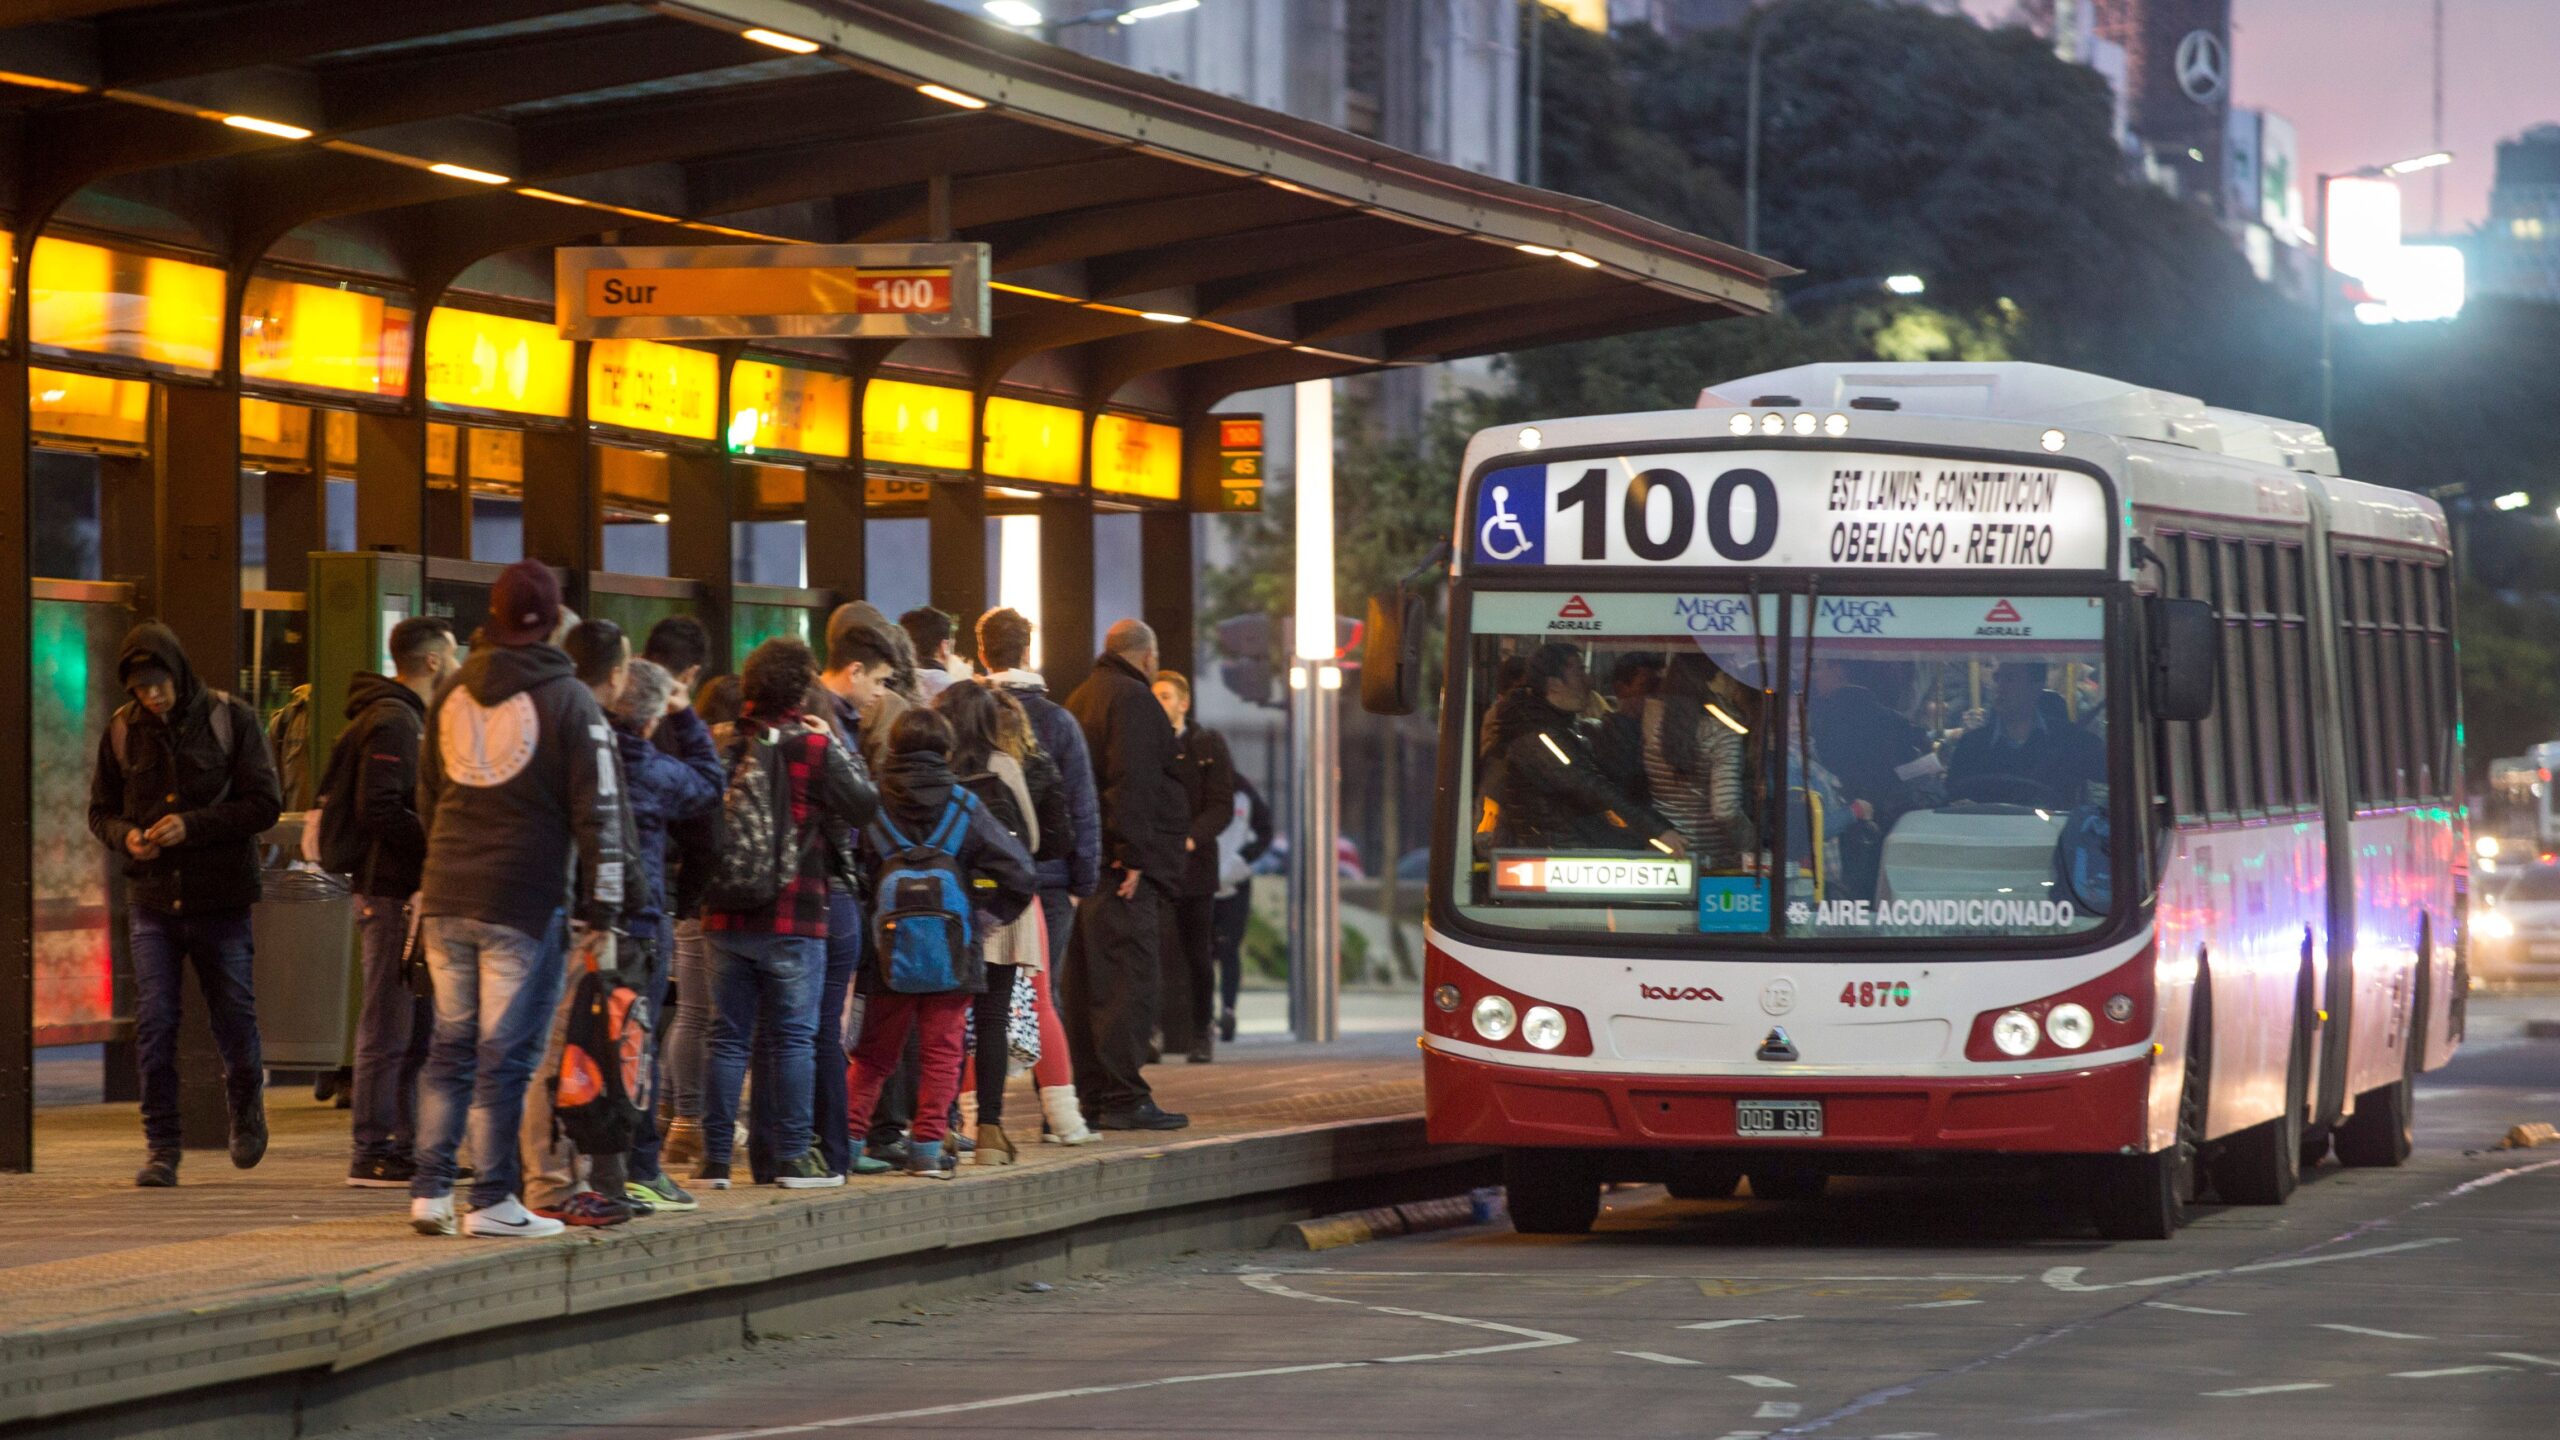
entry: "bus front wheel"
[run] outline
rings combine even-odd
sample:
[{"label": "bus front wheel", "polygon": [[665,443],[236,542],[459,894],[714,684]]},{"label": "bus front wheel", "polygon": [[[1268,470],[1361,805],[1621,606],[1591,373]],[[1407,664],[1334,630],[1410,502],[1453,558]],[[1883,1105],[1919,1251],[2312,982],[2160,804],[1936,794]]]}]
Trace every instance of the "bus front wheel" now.
[{"label": "bus front wheel", "polygon": [[1589,1232],[1600,1209],[1600,1178],[1596,1155],[1588,1152],[1569,1150],[1511,1149],[1504,1153],[1503,1170],[1508,1207],[1516,1233],[1535,1235],[1577,1235]]}]

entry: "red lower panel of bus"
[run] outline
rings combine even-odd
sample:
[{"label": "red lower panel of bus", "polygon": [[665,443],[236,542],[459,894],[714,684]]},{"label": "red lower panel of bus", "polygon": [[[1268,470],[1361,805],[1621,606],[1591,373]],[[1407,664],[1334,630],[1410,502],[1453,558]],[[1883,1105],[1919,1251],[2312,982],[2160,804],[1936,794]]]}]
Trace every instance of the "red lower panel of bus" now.
[{"label": "red lower panel of bus", "polygon": [[[2106,1154],[2144,1145],[2152,1061],[2145,1058],[2085,1070],[1961,1079],[1768,1079],[1722,1076],[1692,1078],[1538,1071],[1425,1051],[1428,1134],[1433,1142],[1517,1146],[1676,1148],[1687,1146]],[[1736,1136],[1735,1102],[1747,1098],[1819,1099],[1824,1102],[1824,1134],[1817,1140]]]}]

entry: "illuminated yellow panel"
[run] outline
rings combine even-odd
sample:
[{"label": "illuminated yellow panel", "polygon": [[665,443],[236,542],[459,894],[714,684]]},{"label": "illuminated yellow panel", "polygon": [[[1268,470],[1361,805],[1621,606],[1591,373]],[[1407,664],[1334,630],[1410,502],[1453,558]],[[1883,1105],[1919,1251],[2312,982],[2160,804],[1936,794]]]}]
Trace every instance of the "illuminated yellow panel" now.
[{"label": "illuminated yellow panel", "polygon": [[1175,427],[1115,414],[1104,414],[1096,419],[1093,444],[1093,489],[1163,500],[1178,500],[1182,497],[1181,456],[1181,431]]},{"label": "illuminated yellow panel", "polygon": [[222,270],[165,258],[144,256],[49,236],[37,240],[30,276],[31,336],[36,346],[63,351],[126,358],[199,374],[216,373],[221,363],[225,276]]},{"label": "illuminated yellow panel", "polygon": [[0,229],[0,340],[8,339],[9,327],[13,322],[14,306],[10,304],[9,286],[14,283],[14,232]]},{"label": "illuminated yellow panel", "polygon": [[269,462],[271,467],[303,472],[309,469],[311,412],[308,407],[276,403],[245,396],[240,402],[241,455],[244,463]]},{"label": "illuminated yellow panel", "polygon": [[850,455],[853,382],[850,377],[750,360],[739,360],[732,369],[728,445],[737,453],[780,451],[841,458]]},{"label": "illuminated yellow panel", "polygon": [[863,451],[865,462],[913,465],[952,470],[968,470],[971,458],[970,422],[971,396],[967,390],[875,378],[866,385],[863,400]]},{"label": "illuminated yellow panel", "polygon": [[644,340],[616,339],[593,341],[588,352],[587,419],[593,423],[704,440],[717,437],[718,358],[710,352]]},{"label": "illuminated yellow panel", "polygon": [[1607,34],[1609,30],[1609,0],[1545,0],[1545,4],[1571,23],[1596,33]]},{"label": "illuminated yellow panel", "polygon": [[412,318],[409,309],[362,292],[255,276],[245,286],[241,324],[241,370],[244,379],[385,397],[406,395]]},{"label": "illuminated yellow panel", "polygon": [[999,396],[988,399],[984,416],[986,431],[983,470],[991,476],[1073,485],[1080,482],[1084,418],[1079,410]]},{"label": "illuminated yellow panel", "polygon": [[140,447],[147,443],[153,385],[148,381],[116,379],[43,369],[29,369],[30,427],[40,436]]},{"label": "illuminated yellow panel", "polygon": [[552,324],[440,306],[430,313],[426,350],[426,392],[430,405],[564,418],[569,416],[574,344],[558,337]]}]

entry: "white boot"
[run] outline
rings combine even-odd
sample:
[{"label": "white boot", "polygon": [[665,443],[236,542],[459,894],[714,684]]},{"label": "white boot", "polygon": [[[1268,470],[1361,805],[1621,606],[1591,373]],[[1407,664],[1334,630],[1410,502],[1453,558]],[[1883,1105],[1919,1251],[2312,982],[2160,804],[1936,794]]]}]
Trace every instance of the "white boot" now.
[{"label": "white boot", "polygon": [[1095,1142],[1101,1137],[1088,1127],[1081,1112],[1077,1092],[1072,1084],[1042,1088],[1038,1092],[1047,1122],[1044,1143],[1078,1146]]}]

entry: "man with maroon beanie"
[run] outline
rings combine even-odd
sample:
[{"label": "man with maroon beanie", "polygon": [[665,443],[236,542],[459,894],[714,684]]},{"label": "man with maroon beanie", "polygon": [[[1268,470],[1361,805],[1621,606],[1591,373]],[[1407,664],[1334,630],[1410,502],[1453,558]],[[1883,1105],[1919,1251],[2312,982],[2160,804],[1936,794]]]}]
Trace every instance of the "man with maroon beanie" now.
[{"label": "man with maroon beanie", "polygon": [[565,976],[564,951],[550,939],[565,918],[579,947],[599,943],[615,926],[623,904],[625,863],[612,731],[568,655],[548,642],[561,617],[560,585],[549,567],[530,559],[506,567],[493,586],[483,639],[428,715],[420,766],[419,809],[429,833],[418,904],[435,992],[434,1034],[419,1093],[411,1223],[423,1235],[455,1234],[455,1154],[467,1124],[477,1172],[463,1229],[478,1237],[556,1235],[563,1226],[522,1206],[518,1138],[527,1084],[541,1056]]}]

